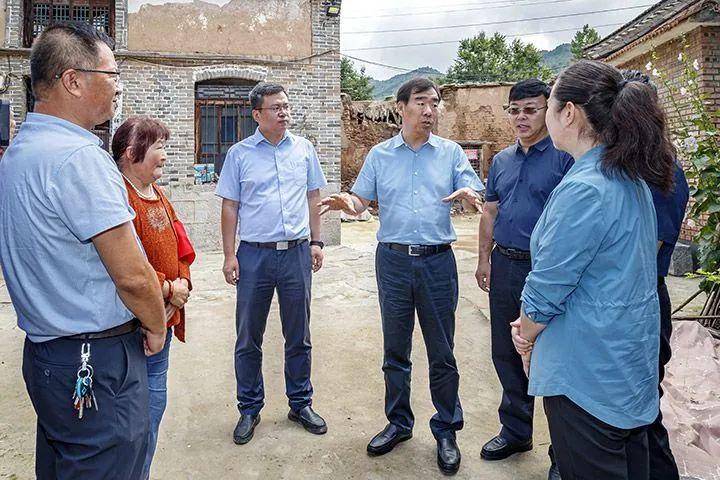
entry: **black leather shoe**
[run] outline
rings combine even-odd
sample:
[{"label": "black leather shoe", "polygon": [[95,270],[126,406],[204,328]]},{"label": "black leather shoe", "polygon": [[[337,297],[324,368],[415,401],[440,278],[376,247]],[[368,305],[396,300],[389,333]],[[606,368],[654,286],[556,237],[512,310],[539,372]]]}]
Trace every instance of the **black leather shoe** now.
[{"label": "black leather shoe", "polygon": [[516,453],[532,450],[533,446],[532,439],[519,443],[511,443],[507,440],[499,435],[498,435],[486,443],[481,450],[481,458],[488,460],[499,460],[504,459]]},{"label": "black leather shoe", "polygon": [[460,467],[461,455],[457,444],[455,438],[442,438],[437,441],[437,461],[439,468],[444,475],[455,475]]},{"label": "black leather shoe", "polygon": [[242,445],[248,443],[253,437],[255,427],[260,423],[260,415],[241,414],[241,416],[233,432],[233,440],[235,444]]},{"label": "black leather shoe", "polygon": [[559,469],[556,464],[553,463],[550,468],[548,472],[548,480],[561,480],[560,472]]},{"label": "black leather shoe", "polygon": [[412,432],[404,431],[392,424],[388,424],[385,428],[372,439],[367,446],[367,453],[372,456],[377,456],[385,454],[391,451],[399,443],[408,440],[412,437]]},{"label": "black leather shoe", "polygon": [[320,416],[308,405],[297,411],[290,410],[287,417],[292,421],[299,423],[309,432],[318,435],[327,433],[327,426],[325,420]]}]

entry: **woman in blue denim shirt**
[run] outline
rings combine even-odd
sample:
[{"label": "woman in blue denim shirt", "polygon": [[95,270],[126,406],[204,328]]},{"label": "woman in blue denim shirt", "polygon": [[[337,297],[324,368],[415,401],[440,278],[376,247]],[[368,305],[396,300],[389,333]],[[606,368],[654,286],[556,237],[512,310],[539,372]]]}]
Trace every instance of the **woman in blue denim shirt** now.
[{"label": "woman in blue denim shirt", "polygon": [[668,137],[663,113],[654,90],[646,84],[625,81],[616,68],[597,62],[581,61],[566,69],[557,80],[548,103],[546,122],[555,147],[571,154],[577,161],[553,192],[531,236],[532,269],[522,294],[521,318],[513,324],[513,340],[529,368],[529,394],[543,397],[555,456],[563,480],[594,478],[605,480],[641,480],[649,478],[646,427],[656,418],[659,406],[658,389],[659,312],[656,265],[657,225],[649,184],[668,192],[673,184],[674,152]]}]

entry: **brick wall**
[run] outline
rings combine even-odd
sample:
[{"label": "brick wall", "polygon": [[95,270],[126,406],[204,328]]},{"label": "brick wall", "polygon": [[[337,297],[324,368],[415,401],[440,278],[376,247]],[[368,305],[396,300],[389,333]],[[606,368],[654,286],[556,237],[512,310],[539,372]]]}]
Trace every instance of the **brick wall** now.
[{"label": "brick wall", "polygon": [[[682,50],[683,41],[679,37],[655,47],[656,58],[653,62],[650,53],[643,54],[616,66],[623,68],[637,69],[650,74],[646,69],[646,64],[652,61],[655,68],[665,73],[672,84],[679,88],[683,67],[682,63],[678,59],[678,54],[682,51],[692,60],[698,59],[701,67],[699,81],[701,91],[708,98],[710,109],[714,111],[720,109],[720,27],[699,27],[687,33],[685,38],[689,48]],[[658,93],[665,110],[671,130],[681,125],[680,116],[687,117],[693,113],[687,100],[678,96],[673,97],[666,86],[658,81]],[[681,239],[685,241],[691,241],[704,223],[705,217],[701,218],[686,218],[681,231]]]},{"label": "brick wall", "polygon": [[[162,183],[169,197],[177,204],[179,217],[187,224],[190,236],[199,248],[220,248],[219,221],[219,202],[211,185],[193,185],[195,110],[195,82],[213,79],[228,78],[257,82],[268,81],[284,84],[294,105],[292,131],[311,140],[315,146],[329,184],[324,194],[338,191],[340,184],[340,138],[339,31],[339,19],[326,17],[325,10],[330,1],[311,1],[313,25],[313,57],[295,62],[234,60],[231,56],[224,60],[203,58],[194,55],[166,57],[129,52],[120,48],[127,43],[127,23],[126,2],[117,2],[116,24],[118,45],[116,56],[121,69],[124,92],[122,100],[122,117],[113,123],[116,127],[126,116],[140,114],[157,117],[169,126],[172,136],[167,146],[168,158]],[[28,50],[19,48],[13,52],[0,55],[0,65],[8,65],[13,76],[10,88],[0,97],[12,101],[18,125],[25,117],[26,91],[21,77],[29,74]],[[6,44],[17,48],[21,43],[21,0],[8,0],[8,19]],[[323,237],[327,244],[340,243],[339,215],[330,214],[323,218]]]}]

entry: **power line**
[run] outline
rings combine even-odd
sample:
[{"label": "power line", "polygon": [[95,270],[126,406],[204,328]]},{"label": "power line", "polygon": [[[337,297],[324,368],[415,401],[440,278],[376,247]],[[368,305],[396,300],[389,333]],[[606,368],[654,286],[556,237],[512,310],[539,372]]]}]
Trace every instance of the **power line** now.
[{"label": "power line", "polygon": [[415,13],[398,13],[394,14],[372,15],[345,17],[342,18],[347,19],[381,18],[385,17],[396,17],[400,16],[405,17],[410,17],[428,15],[435,15],[449,13],[456,13],[483,10],[483,11],[516,7],[521,7],[545,4],[565,3],[577,0],[549,0],[547,1],[540,1],[532,3],[528,3],[518,4],[514,3],[495,6],[471,8],[451,10],[425,12]]},{"label": "power line", "polygon": [[[421,46],[428,46],[433,45],[450,44],[460,42],[462,39],[432,42],[427,42],[408,44],[391,45],[371,47],[357,48],[344,49],[343,52],[358,51],[379,50],[395,48],[399,48]],[[579,30],[582,27],[577,27],[573,28],[570,28],[536,32],[531,33],[503,34],[504,37],[509,38],[555,33]],[[621,22],[622,23],[615,23],[590,26],[592,28],[598,28],[618,26],[625,24]]]},{"label": "power line", "polygon": [[400,71],[409,72],[414,71],[411,69],[406,69],[408,68],[394,66],[367,60],[349,55],[341,53],[342,56],[350,59],[373,65],[380,66]]},{"label": "power line", "polygon": [[[446,4],[442,7],[476,6],[483,5],[489,5],[503,3],[516,3],[528,0],[492,0],[488,2],[471,2]],[[404,11],[406,12],[411,9],[415,10],[419,8],[424,9],[437,9],[436,5],[412,5],[404,9],[400,7],[373,9],[376,11]],[[357,18],[355,17],[351,17],[343,16],[343,18]]]},{"label": "power line", "polygon": [[645,4],[634,6],[599,10],[565,14],[549,16],[508,20],[501,21],[480,23],[442,26],[420,27],[401,29],[378,30],[370,31],[362,31],[340,32],[343,34],[361,34],[405,32],[429,30],[438,30],[454,28],[463,28],[514,23],[520,22],[573,17],[601,13],[605,13],[650,7],[653,4]]}]

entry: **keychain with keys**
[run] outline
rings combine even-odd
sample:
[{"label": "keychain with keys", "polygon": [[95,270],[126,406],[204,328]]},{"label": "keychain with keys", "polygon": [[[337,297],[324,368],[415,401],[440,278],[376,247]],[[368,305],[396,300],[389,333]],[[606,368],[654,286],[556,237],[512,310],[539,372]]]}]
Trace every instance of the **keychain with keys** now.
[{"label": "keychain with keys", "polygon": [[89,364],[90,354],[90,343],[83,343],[81,347],[81,365],[78,370],[76,385],[73,394],[73,401],[74,407],[78,412],[78,418],[82,419],[85,408],[91,409],[94,405],[95,410],[98,410],[97,402],[92,388],[93,378],[93,367]]}]

